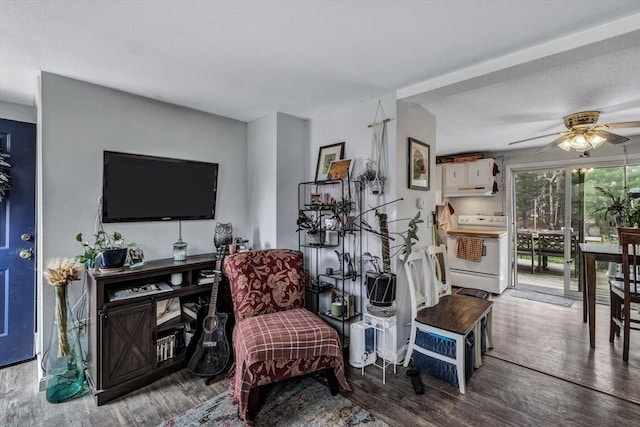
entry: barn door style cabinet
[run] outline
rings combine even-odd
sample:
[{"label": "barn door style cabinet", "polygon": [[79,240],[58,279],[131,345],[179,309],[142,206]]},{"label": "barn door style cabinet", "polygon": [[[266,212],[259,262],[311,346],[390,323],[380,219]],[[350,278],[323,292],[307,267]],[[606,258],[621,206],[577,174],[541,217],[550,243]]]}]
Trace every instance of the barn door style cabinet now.
[{"label": "barn door style cabinet", "polygon": [[[144,265],[118,272],[104,273],[97,271],[88,271],[89,313],[88,337],[89,347],[87,375],[97,404],[100,405],[153,382],[186,366],[184,329],[195,329],[195,320],[182,312],[182,304],[199,299],[207,300],[211,293],[211,283],[198,285],[203,270],[216,269],[215,255],[189,256],[186,261],[176,262],[172,259],[149,261]],[[157,308],[167,306],[169,301],[180,306],[180,313],[165,322]],[[171,275],[177,273],[182,274],[182,286],[170,287]],[[152,285],[162,287],[162,292],[144,292]],[[228,286],[228,282],[222,281],[220,287]],[[126,290],[137,289],[141,291],[133,293]]]}]

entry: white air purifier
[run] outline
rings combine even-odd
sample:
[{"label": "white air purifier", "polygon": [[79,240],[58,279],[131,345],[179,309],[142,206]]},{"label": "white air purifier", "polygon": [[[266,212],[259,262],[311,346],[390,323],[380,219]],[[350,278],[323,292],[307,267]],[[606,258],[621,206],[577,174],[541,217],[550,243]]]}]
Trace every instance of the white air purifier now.
[{"label": "white air purifier", "polygon": [[[361,321],[352,323],[350,329],[349,360],[349,364],[354,367],[359,368],[373,364],[376,360],[376,355],[375,351],[367,352],[366,347],[373,348],[373,342],[369,342],[369,346],[365,346],[365,336],[364,323]],[[373,341],[373,334],[370,334],[370,341]]]}]

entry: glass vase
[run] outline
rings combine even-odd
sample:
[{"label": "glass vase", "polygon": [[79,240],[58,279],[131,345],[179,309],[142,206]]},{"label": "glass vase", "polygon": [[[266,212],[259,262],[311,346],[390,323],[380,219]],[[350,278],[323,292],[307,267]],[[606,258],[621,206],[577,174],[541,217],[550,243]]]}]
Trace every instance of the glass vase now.
[{"label": "glass vase", "polygon": [[48,353],[45,365],[47,382],[46,395],[47,402],[55,403],[62,402],[80,394],[84,389],[85,385],[84,368],[78,330],[74,322],[68,299],[67,285],[54,286],[55,300],[55,310]]}]

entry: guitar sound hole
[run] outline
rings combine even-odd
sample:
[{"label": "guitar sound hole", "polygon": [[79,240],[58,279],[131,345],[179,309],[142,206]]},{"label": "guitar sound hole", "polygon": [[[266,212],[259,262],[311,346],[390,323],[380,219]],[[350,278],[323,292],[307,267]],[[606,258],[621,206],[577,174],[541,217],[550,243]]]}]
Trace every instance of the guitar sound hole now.
[{"label": "guitar sound hole", "polygon": [[203,328],[205,332],[210,333],[214,332],[217,328],[218,322],[218,320],[216,316],[207,316],[204,321],[203,324]]}]

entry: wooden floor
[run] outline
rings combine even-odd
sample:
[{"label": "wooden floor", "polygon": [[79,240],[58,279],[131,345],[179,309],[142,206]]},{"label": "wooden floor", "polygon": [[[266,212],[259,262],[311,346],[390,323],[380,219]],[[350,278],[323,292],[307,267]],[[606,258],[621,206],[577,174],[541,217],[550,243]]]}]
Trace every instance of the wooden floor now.
[{"label": "wooden floor", "polygon": [[[494,348],[483,357],[483,366],[474,373],[467,387],[467,393],[461,396],[456,388],[442,381],[422,374],[426,394],[416,396],[401,366],[396,374],[387,372],[387,385],[382,385],[380,369],[368,366],[365,375],[360,375],[360,369],[349,367],[346,374],[354,389],[348,397],[393,426],[636,426],[640,417],[640,333],[632,333],[631,354],[628,365],[622,362],[619,339],[613,346],[608,341],[608,306],[597,306],[597,346],[595,350],[589,349],[587,327],[582,321],[581,304],[578,300],[569,308],[511,297],[509,290],[494,299]],[[111,403],[97,408],[89,395],[61,404],[49,404],[36,385],[36,361],[0,369],[0,425],[19,426],[57,426],[62,425],[91,426],[153,426],[227,389],[224,380],[206,387],[202,380],[183,371],[171,375],[149,386]]]}]

